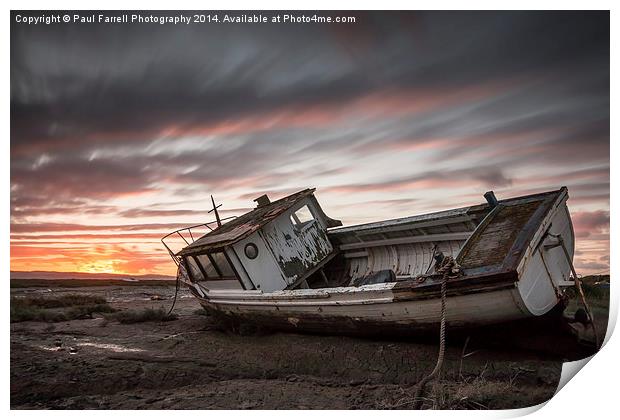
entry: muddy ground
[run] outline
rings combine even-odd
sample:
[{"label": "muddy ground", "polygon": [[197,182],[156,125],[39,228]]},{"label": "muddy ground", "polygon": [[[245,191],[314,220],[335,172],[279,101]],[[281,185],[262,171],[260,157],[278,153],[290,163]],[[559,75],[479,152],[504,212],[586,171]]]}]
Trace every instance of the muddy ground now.
[{"label": "muddy ground", "polygon": [[[219,330],[214,320],[197,312],[199,305],[184,291],[176,305],[177,320],[166,322],[148,322],[126,325],[95,315],[94,319],[76,320],[56,323],[20,322],[11,324],[11,408],[16,409],[361,409],[412,408],[416,383],[435,365],[438,347],[435,341],[419,342],[273,333],[241,335]],[[490,348],[472,336],[465,346],[463,341],[454,342],[448,347],[441,381],[429,389],[422,408],[494,409],[527,407],[546,401],[555,393],[561,371],[562,359],[536,351],[516,349],[511,345]],[[26,296],[75,293],[103,295],[117,310],[170,307],[174,287],[110,286],[71,288],[13,288],[11,296]]]}]

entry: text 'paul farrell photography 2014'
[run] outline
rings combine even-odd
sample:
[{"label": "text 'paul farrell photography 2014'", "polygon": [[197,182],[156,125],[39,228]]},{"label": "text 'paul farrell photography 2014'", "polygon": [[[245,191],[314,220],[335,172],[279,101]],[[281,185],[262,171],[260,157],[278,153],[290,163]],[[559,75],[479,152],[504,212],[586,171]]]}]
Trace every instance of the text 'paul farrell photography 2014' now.
[{"label": "text 'paul farrell photography 2014'", "polygon": [[19,24],[34,25],[79,24],[147,24],[170,25],[213,24],[276,24],[280,23],[289,24],[325,24],[340,23],[349,24],[357,22],[357,16],[335,16],[329,14],[279,13],[268,14],[246,13],[237,14],[219,13],[184,13],[172,12],[168,14],[138,13],[72,13],[55,13],[30,16],[19,14],[15,15],[15,22]]}]

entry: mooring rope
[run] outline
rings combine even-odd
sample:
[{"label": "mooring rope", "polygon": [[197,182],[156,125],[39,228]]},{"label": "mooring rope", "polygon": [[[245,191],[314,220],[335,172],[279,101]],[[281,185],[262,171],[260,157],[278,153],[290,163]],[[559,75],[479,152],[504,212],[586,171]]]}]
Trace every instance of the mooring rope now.
[{"label": "mooring rope", "polygon": [[566,258],[570,266],[571,271],[574,278],[575,284],[581,299],[583,305],[591,325],[594,336],[595,342],[597,349],[599,346],[599,338],[594,319],[592,312],[588,303],[586,299],[585,294],[582,287],[582,281],[578,276],[575,268],[562,236],[561,234],[557,234],[557,235],[549,233],[549,236],[556,238],[562,248]]},{"label": "mooring rope", "polygon": [[457,274],[460,268],[452,256],[446,256],[438,266],[435,272],[443,274],[441,286],[441,304],[440,327],[439,350],[436,364],[433,370],[418,383],[416,392],[414,398],[414,409],[420,409],[426,385],[438,376],[441,370],[443,364],[445,353],[446,318],[447,283],[451,274]]},{"label": "mooring rope", "polygon": [[181,265],[179,265],[176,281],[174,298],[173,301],[172,305],[169,310],[167,314],[169,316],[172,312],[175,306],[177,299],[178,294],[180,287],[180,277]]}]

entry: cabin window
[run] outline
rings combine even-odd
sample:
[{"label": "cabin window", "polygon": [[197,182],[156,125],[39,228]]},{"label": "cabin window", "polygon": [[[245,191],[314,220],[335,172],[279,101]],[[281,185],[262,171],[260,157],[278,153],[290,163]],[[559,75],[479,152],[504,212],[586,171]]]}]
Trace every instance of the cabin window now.
[{"label": "cabin window", "polygon": [[214,278],[219,277],[217,270],[216,270],[208,256],[208,255],[204,254],[206,255],[198,255],[193,257],[193,258],[197,259],[200,264],[205,272],[206,276],[209,278]]},{"label": "cabin window", "polygon": [[212,253],[211,256],[217,268],[220,273],[220,277],[235,277],[235,273],[223,252]]},{"label": "cabin window", "polygon": [[192,256],[187,258],[190,270],[194,281],[215,280],[223,278],[236,278],[236,275],[228,260],[223,252],[213,252],[215,253],[204,254]]},{"label": "cabin window", "polygon": [[314,218],[308,206],[306,205],[295,211],[291,216],[291,220],[294,226],[298,228],[304,227],[314,221]]},{"label": "cabin window", "polygon": [[195,282],[204,281],[205,279],[203,274],[196,262],[192,257],[190,257],[185,259],[186,263],[186,264],[189,268],[191,280]]}]

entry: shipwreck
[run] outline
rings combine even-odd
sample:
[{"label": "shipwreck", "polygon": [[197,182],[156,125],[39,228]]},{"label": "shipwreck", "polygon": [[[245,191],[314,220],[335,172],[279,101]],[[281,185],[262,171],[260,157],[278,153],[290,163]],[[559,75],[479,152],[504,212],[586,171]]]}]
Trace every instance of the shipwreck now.
[{"label": "shipwreck", "polygon": [[[214,202],[216,221],[175,231],[161,239],[178,267],[178,282],[186,285],[206,311],[235,322],[246,322],[276,329],[326,333],[381,334],[385,333],[408,334],[437,327],[442,321],[451,328],[476,327],[541,316],[565,304],[565,288],[574,286],[577,277],[573,267],[574,233],[567,205],[568,190],[564,187],[559,190],[500,200],[491,192],[485,193],[486,203],[433,213],[344,227],[341,222],[326,216],[314,194],[315,189],[307,189],[272,202],[265,194],[256,199],[256,208],[246,214],[221,222]],[[183,238],[184,248],[174,251],[168,243],[172,237]],[[195,240],[195,230],[201,226],[210,231]]]}]

